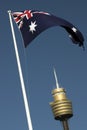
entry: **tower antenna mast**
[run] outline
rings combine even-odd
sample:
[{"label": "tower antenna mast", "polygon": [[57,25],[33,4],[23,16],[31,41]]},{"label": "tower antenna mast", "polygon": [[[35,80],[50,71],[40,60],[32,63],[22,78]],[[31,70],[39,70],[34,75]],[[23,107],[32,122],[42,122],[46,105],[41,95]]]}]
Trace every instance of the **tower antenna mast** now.
[{"label": "tower antenna mast", "polygon": [[60,88],[59,87],[57,76],[55,68],[53,68],[55,80],[56,82],[56,88]]}]

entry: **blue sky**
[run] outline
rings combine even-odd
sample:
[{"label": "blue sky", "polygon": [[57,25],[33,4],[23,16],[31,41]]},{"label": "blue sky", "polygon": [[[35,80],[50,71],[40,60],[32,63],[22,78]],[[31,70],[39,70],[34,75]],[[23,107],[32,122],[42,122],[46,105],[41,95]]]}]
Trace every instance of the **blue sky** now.
[{"label": "blue sky", "polygon": [[68,99],[72,100],[73,108],[73,113],[74,115],[69,121],[70,130],[74,129],[78,130],[83,129],[83,130],[87,128],[87,122],[86,124],[87,114],[87,101],[86,103],[87,95],[87,16],[87,1],[85,0],[69,1],[61,0],[55,0],[51,1],[47,0],[28,0],[20,1],[16,0],[14,1],[8,0],[6,1],[4,0],[0,2],[0,14],[1,18],[0,27],[0,82],[0,129],[5,130],[28,130],[27,122],[26,117],[23,100],[21,89],[16,60],[11,31],[8,14],[7,11],[10,10],[15,11],[19,11],[27,9],[37,9],[41,11],[45,11],[67,20],[72,23],[83,33],[85,41],[85,51],[81,48],[76,45],[72,44],[71,40],[69,39],[67,34],[65,30],[59,27],[50,28],[37,37],[26,49],[23,46],[22,38],[18,29],[14,22],[14,27],[16,35],[17,43],[21,62],[28,99],[30,107],[31,117],[34,130],[49,130],[58,129],[62,130],[62,126],[60,122],[54,120],[52,112],[48,102],[54,101],[51,94],[52,89],[55,88],[55,81],[53,73],[53,68],[55,66],[60,86],[66,89]]}]

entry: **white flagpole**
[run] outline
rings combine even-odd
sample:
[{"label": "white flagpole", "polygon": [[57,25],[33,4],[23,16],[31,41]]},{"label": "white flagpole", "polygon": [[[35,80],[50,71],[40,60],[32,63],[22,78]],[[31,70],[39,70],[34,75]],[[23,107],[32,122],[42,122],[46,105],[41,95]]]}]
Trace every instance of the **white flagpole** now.
[{"label": "white flagpole", "polygon": [[24,101],[25,108],[27,120],[29,130],[33,130],[31,119],[30,113],[29,106],[26,93],[24,81],[21,67],[19,55],[17,45],[16,39],[13,26],[12,20],[11,11],[10,10],[8,11],[9,17],[11,28],[13,39],[15,51],[17,62],[19,74],[21,85],[22,92]]}]

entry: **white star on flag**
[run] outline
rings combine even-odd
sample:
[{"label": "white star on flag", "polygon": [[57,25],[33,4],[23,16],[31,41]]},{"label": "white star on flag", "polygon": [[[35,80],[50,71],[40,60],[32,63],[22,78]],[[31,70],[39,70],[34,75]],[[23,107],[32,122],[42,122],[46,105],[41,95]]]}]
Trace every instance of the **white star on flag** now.
[{"label": "white star on flag", "polygon": [[77,29],[74,27],[71,29],[75,32],[77,32]]},{"label": "white star on flag", "polygon": [[29,25],[30,31],[30,32],[34,33],[32,32],[36,31],[35,27],[37,26],[36,21],[32,22],[31,20],[31,25]]}]

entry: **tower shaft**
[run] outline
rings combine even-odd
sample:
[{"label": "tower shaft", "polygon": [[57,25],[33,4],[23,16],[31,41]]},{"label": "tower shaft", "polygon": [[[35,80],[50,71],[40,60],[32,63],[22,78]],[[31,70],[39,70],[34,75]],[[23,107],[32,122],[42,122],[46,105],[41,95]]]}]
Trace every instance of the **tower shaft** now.
[{"label": "tower shaft", "polygon": [[63,122],[62,120],[63,128],[65,130],[69,130],[68,120],[64,120]]}]

